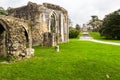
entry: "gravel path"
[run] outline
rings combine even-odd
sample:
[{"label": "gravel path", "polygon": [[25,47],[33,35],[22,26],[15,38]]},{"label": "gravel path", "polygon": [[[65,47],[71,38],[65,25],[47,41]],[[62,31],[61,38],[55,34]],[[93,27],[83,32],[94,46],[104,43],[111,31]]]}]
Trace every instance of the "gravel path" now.
[{"label": "gravel path", "polygon": [[106,44],[117,45],[115,46],[120,46],[120,43],[110,42],[102,41],[98,40],[93,39],[89,40],[90,41],[98,43]]},{"label": "gravel path", "polygon": [[80,40],[85,40],[98,43],[104,44],[108,44],[113,45],[120,46],[120,43],[110,42],[98,40],[93,39],[91,36],[90,37],[88,32],[83,32],[83,34],[80,38]]}]

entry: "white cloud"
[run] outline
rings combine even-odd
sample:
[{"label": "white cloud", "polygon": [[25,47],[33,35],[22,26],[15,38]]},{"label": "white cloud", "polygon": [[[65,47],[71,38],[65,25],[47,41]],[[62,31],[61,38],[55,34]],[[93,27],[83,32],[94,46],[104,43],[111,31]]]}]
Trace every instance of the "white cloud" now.
[{"label": "white cloud", "polygon": [[102,19],[104,16],[105,15],[111,12],[119,9],[120,7],[120,0],[114,0],[116,1],[112,0],[0,0],[0,6],[5,7],[3,8],[7,9],[7,7],[19,7],[23,5],[26,5],[28,1],[36,2],[38,4],[42,4],[43,2],[47,2],[59,5],[67,9],[69,13],[69,15],[73,23],[74,24],[78,24],[76,23],[81,24],[86,23],[91,19],[91,15],[97,15]]}]

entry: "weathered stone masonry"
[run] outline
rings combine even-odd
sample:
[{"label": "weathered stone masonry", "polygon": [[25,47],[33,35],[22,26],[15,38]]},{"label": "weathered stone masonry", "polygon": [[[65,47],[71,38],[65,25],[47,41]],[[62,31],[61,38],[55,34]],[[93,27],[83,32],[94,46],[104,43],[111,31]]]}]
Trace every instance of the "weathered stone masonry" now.
[{"label": "weathered stone masonry", "polygon": [[40,45],[43,46],[55,46],[60,43],[68,42],[69,38],[68,21],[68,15],[67,11],[63,8],[57,5],[55,5],[47,3],[43,3],[43,5],[39,5],[35,3],[29,2],[28,3],[26,6],[24,6],[17,8],[8,8],[8,16],[4,16],[0,15],[0,56],[4,56],[7,57],[8,60],[12,60],[10,59],[16,60],[25,58],[29,58],[29,57],[34,55],[34,49],[32,49],[32,46]]},{"label": "weathered stone masonry", "polygon": [[43,5],[38,5],[35,3],[29,2],[27,6],[25,6],[18,8],[9,8],[8,11],[9,15],[19,18],[23,18],[23,19],[32,21],[33,24],[32,29],[32,40],[33,45],[41,45],[50,46],[54,46],[58,43],[68,42],[69,37],[68,36],[68,15],[67,11],[63,8],[57,5],[55,5],[47,3],[43,3]]},{"label": "weathered stone masonry", "polygon": [[29,22],[28,22],[24,20],[11,17],[7,16],[4,16],[0,15],[0,56],[8,57],[8,61],[10,59],[15,59],[13,60],[18,59],[27,58],[33,55],[34,54],[30,52],[32,52],[32,43],[31,32],[29,28],[30,28]]}]

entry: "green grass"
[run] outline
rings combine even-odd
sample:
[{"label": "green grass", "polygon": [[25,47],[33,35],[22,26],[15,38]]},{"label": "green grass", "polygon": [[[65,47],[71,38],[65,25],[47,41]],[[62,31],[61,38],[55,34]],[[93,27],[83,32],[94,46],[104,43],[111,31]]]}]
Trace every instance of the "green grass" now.
[{"label": "green grass", "polygon": [[105,40],[105,37],[101,37],[99,33],[97,32],[91,32],[89,33],[90,35],[91,36],[95,39],[101,40]]},{"label": "green grass", "polygon": [[[118,46],[108,45],[90,42],[88,41],[80,41],[76,39],[71,39],[69,43],[64,44],[60,44],[60,52],[58,53],[54,52],[54,48],[46,47],[34,47],[35,49],[35,56],[27,60],[24,60],[19,62],[7,64],[0,64],[0,80],[120,80],[120,53],[119,55],[120,47]],[[109,75],[110,77],[111,78],[107,79],[106,75]]]},{"label": "green grass", "polygon": [[112,42],[115,42],[120,43],[120,40],[116,40],[108,39],[104,37],[100,36],[101,35],[97,32],[90,32],[89,34],[95,39],[100,40]]},{"label": "green grass", "polygon": [[81,31],[77,37],[78,40],[82,35],[82,32]]}]

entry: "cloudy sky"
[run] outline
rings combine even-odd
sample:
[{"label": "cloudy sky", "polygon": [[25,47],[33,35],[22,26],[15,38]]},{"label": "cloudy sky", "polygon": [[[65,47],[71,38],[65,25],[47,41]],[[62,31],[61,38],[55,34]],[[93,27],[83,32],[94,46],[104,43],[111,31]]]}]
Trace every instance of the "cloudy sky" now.
[{"label": "cloudy sky", "polygon": [[73,25],[78,24],[83,25],[81,24],[86,23],[91,19],[91,15],[99,15],[97,16],[101,19],[103,19],[105,15],[116,10],[120,9],[120,0],[0,0],[0,6],[4,7],[6,9],[9,7],[19,7],[27,4],[28,1],[30,1],[34,2],[38,4],[43,4],[41,3],[47,2],[59,5],[63,7],[68,10],[69,16],[73,23]]}]

